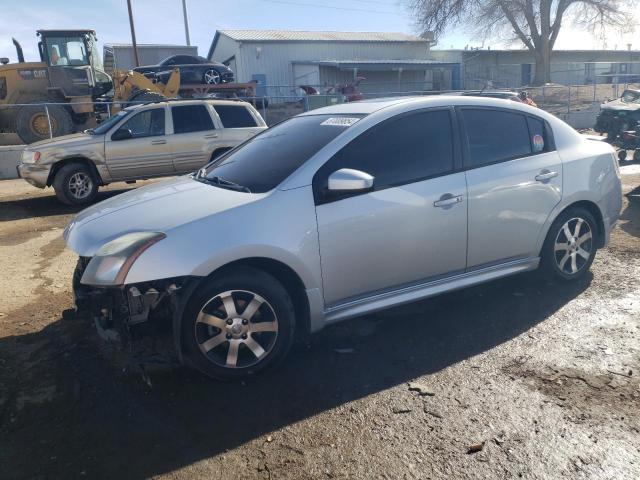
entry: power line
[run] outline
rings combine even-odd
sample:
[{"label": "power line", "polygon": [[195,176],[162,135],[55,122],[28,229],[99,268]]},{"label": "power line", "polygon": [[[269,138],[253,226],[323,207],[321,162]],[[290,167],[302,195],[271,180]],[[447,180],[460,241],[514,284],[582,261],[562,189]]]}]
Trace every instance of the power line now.
[{"label": "power line", "polygon": [[283,0],[261,0],[266,2],[282,4],[288,5],[309,7],[329,9],[347,11],[352,11],[370,13],[389,15],[395,15],[402,16],[402,14],[398,12],[381,11],[366,9],[331,6],[327,5],[321,5],[309,3],[298,2]]}]

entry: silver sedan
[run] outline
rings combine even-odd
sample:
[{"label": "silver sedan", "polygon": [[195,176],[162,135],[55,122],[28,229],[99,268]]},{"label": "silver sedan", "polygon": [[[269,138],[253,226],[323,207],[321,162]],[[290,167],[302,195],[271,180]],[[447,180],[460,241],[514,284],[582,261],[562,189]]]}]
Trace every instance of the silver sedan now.
[{"label": "silver sedan", "polygon": [[606,245],[621,208],[621,186],[616,158],[610,145],[586,139],[557,118],[538,109],[501,99],[441,96],[428,98],[382,99],[323,108],[294,117],[262,133],[194,174],[119,195],[82,211],[65,230],[66,243],[81,256],[74,278],[77,307],[93,318],[101,334],[130,340],[136,331],[172,332],[177,357],[213,377],[231,379],[256,373],[284,358],[296,334],[312,333],[338,321],[540,267],[557,281],[575,281],[586,274],[598,249]]}]

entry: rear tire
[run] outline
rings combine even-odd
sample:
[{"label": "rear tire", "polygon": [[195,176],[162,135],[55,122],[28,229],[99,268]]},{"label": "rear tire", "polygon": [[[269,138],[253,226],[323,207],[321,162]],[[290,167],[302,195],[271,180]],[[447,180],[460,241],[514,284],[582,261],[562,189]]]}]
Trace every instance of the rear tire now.
[{"label": "rear tire", "polygon": [[[16,118],[16,131],[19,137],[27,144],[47,139],[50,137],[49,132],[49,123],[44,105],[40,104],[34,104],[29,106],[21,107],[18,111]],[[51,136],[56,137],[73,133],[74,128],[72,119],[70,114],[63,106],[57,105],[48,105],[47,107],[51,124]]]},{"label": "rear tire", "polygon": [[181,337],[184,356],[191,365],[210,377],[221,380],[236,380],[255,374],[275,365],[285,357],[291,346],[294,338],[295,316],[293,304],[287,291],[274,277],[260,270],[248,267],[238,267],[222,273],[206,282],[197,289],[189,300],[182,318]]},{"label": "rear tire", "polygon": [[586,275],[596,255],[599,234],[597,224],[592,214],[586,209],[575,207],[565,211],[554,221],[549,230],[542,250],[541,269],[550,277],[563,281],[575,281]]},{"label": "rear tire", "polygon": [[624,149],[620,150],[619,150],[617,155],[619,160],[620,161],[622,162],[626,160],[627,156],[627,151]]},{"label": "rear tire", "polygon": [[98,182],[90,168],[86,164],[78,163],[70,163],[60,168],[56,173],[52,184],[58,199],[63,203],[69,205],[83,205],[91,203],[96,197],[98,190]]}]

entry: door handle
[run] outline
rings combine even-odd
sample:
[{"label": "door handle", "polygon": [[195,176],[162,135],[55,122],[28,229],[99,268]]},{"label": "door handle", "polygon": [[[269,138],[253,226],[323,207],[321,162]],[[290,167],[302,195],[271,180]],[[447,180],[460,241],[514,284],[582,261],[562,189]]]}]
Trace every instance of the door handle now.
[{"label": "door handle", "polygon": [[442,195],[440,199],[434,202],[434,207],[444,207],[460,203],[463,201],[462,195],[455,196],[449,193]]},{"label": "door handle", "polygon": [[535,176],[535,180],[540,182],[544,181],[549,180],[558,176],[558,172],[546,170],[547,169],[543,170],[539,173],[539,174]]},{"label": "door handle", "polygon": [[153,145],[159,145],[166,144],[166,140],[154,140],[150,143]]},{"label": "door handle", "polygon": [[217,134],[208,134],[207,136],[206,134],[204,138],[210,139],[214,138],[218,138],[220,136]]}]

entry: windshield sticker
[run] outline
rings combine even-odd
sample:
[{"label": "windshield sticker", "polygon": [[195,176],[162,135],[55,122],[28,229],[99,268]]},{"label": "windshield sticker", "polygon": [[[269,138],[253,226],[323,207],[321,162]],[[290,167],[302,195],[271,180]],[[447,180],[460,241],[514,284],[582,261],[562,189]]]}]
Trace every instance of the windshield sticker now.
[{"label": "windshield sticker", "polygon": [[327,126],[337,126],[348,127],[356,123],[360,118],[346,117],[331,117],[321,123],[320,125]]},{"label": "windshield sticker", "polygon": [[535,134],[533,137],[533,148],[535,153],[540,152],[544,150],[544,140],[541,134]]}]

